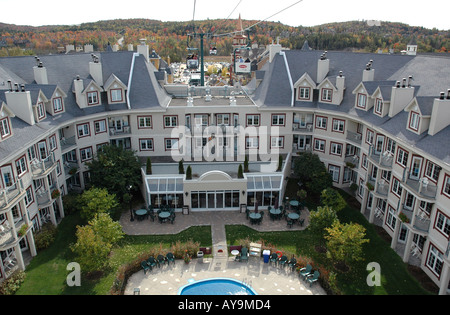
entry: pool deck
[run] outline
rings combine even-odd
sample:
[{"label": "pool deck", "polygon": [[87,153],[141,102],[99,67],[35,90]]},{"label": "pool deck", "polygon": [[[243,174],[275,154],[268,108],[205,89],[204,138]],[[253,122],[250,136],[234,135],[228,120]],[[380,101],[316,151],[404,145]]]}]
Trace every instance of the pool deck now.
[{"label": "pool deck", "polygon": [[130,221],[130,213],[124,213],[120,221],[124,232],[131,235],[149,235],[176,234],[192,226],[198,226],[207,225],[211,226],[213,254],[213,258],[204,258],[202,262],[194,258],[190,264],[185,264],[183,260],[176,260],[175,265],[165,265],[160,268],[155,268],[146,274],[141,270],[130,277],[125,290],[125,295],[132,295],[135,288],[139,289],[141,295],[177,295],[179,288],[190,282],[212,278],[230,278],[247,283],[260,295],[325,295],[325,292],[318,283],[310,284],[299,278],[297,273],[287,268],[272,265],[264,262],[262,257],[249,257],[248,262],[238,262],[228,255],[225,229],[225,225],[243,224],[261,232],[303,230],[309,225],[309,212],[306,208],[300,216],[306,221],[303,226],[296,224],[289,228],[285,219],[272,221],[267,214],[267,209],[263,222],[259,225],[251,225],[245,214],[238,211],[222,211],[192,212],[188,215],[177,213],[174,224],[166,223],[161,224],[156,220]]},{"label": "pool deck", "polygon": [[206,258],[201,261],[194,259],[189,264],[185,264],[183,260],[176,260],[175,264],[161,266],[160,268],[156,267],[151,271],[146,274],[141,270],[130,277],[124,294],[127,295],[133,295],[135,287],[139,289],[141,295],[177,295],[179,288],[187,284],[192,280],[196,281],[213,278],[230,278],[244,282],[250,286],[256,291],[258,295],[325,295],[326,293],[317,282],[311,285],[298,277],[298,273],[292,271],[288,268],[273,265],[269,263],[264,263],[263,258],[259,257],[249,257],[248,262],[239,262],[234,260],[234,257],[216,257],[214,258]]}]

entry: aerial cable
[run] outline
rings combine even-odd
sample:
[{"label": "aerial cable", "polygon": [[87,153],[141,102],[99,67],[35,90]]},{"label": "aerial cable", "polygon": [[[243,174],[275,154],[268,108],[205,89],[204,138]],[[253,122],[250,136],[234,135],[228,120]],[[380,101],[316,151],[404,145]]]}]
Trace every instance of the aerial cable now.
[{"label": "aerial cable", "polygon": [[[304,0],[300,0],[285,8],[270,16],[265,19],[258,22],[244,29],[244,31],[245,31],[249,30],[257,25],[262,23],[271,18],[289,9],[294,6],[303,1]],[[216,35],[214,36],[218,37],[232,35],[233,35],[242,31],[235,31],[233,32]]]}]

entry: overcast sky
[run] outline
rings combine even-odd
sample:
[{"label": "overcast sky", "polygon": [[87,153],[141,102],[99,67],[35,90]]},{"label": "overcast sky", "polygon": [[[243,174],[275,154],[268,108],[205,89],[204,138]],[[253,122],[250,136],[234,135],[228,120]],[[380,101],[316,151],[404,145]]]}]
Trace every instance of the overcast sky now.
[{"label": "overcast sky", "polygon": [[374,1],[350,0],[303,0],[297,4],[298,0],[171,0],[157,1],[153,0],[141,1],[132,0],[124,1],[103,1],[81,0],[64,1],[48,0],[0,0],[1,15],[0,22],[21,25],[30,25],[34,26],[62,24],[67,25],[113,19],[142,18],[154,19],[164,21],[192,21],[194,10],[194,1],[196,1],[195,20],[226,18],[235,19],[241,14],[243,20],[264,20],[278,12],[294,4],[295,5],[267,20],[278,21],[291,26],[312,26],[326,23],[356,20],[376,20],[406,23],[413,26],[435,27],[442,30],[450,30],[450,18],[448,17],[450,5],[448,0],[429,0],[425,1],[409,0],[378,0]]}]

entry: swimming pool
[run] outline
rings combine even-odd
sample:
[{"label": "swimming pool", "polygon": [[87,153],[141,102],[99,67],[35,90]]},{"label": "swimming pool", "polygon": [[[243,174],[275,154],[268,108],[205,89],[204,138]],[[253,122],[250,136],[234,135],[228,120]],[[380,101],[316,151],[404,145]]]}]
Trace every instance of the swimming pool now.
[{"label": "swimming pool", "polygon": [[251,287],[240,281],[235,280],[230,278],[214,278],[210,279],[194,281],[180,288],[177,295],[257,295],[256,291],[254,291]]}]

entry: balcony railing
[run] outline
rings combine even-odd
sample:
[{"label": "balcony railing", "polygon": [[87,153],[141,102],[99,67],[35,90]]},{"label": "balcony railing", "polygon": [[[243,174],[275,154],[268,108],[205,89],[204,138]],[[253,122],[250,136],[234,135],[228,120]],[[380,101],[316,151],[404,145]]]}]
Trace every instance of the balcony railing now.
[{"label": "balcony railing", "polygon": [[54,152],[52,152],[46,159],[41,161],[35,160],[31,163],[31,167],[33,176],[35,177],[39,177],[45,175],[47,175],[50,170],[55,166],[56,160],[55,162]]},{"label": "balcony railing", "polygon": [[[403,206],[401,211],[407,219],[407,221],[403,223],[413,226],[416,229],[423,232],[428,232],[429,230],[431,220],[430,219],[426,213],[420,210],[418,214],[414,215],[413,211],[409,209],[408,209]],[[401,220],[400,216],[399,217]]]},{"label": "balcony railing", "polygon": [[[0,250],[4,251],[12,246],[14,246],[15,241],[19,239],[19,237],[14,237],[13,233],[14,231],[12,227],[10,227],[8,221],[7,221],[1,225],[0,230]],[[16,233],[18,232],[25,223],[24,219],[23,217],[16,221],[14,225]]]},{"label": "balcony railing", "polygon": [[405,187],[422,198],[435,199],[437,194],[437,186],[434,184],[429,182],[428,178],[424,178],[418,179],[412,175],[409,168],[405,168],[402,179],[403,185]]},{"label": "balcony railing", "polygon": [[7,208],[9,204],[13,201],[20,195],[25,192],[25,191],[22,179],[19,179],[17,182],[12,185],[7,187],[0,190],[0,210]]},{"label": "balcony railing", "polygon": [[393,164],[393,156],[390,152],[386,151],[384,153],[376,152],[374,146],[370,146],[369,150],[369,154],[368,156],[370,160],[378,166],[386,168],[391,168]]},{"label": "balcony railing", "polygon": [[361,145],[362,141],[362,135],[355,132],[347,131],[347,135],[346,139],[356,144]]},{"label": "balcony railing", "polygon": [[295,131],[305,133],[312,133],[314,131],[313,124],[309,123],[304,126],[302,126],[298,123],[294,122],[292,126],[293,126],[292,130]]},{"label": "balcony railing", "polygon": [[61,149],[62,153],[66,153],[66,152],[71,150],[75,145],[76,147],[76,139],[74,135],[73,137],[67,138],[62,138],[60,141],[61,145]]},{"label": "balcony railing", "polygon": [[122,129],[118,129],[114,127],[110,126],[109,128],[109,132],[110,136],[118,135],[131,134],[131,127],[129,126],[123,126]]}]

